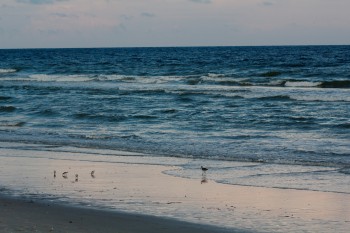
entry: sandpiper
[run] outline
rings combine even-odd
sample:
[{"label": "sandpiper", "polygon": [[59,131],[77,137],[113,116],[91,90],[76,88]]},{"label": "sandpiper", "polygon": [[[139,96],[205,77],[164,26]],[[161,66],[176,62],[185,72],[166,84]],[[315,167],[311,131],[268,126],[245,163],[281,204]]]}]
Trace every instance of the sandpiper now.
[{"label": "sandpiper", "polygon": [[204,172],[205,172],[209,169],[208,168],[201,166],[201,170]]},{"label": "sandpiper", "polygon": [[91,171],[91,176],[94,178],[95,177],[94,172],[95,174],[95,170]]},{"label": "sandpiper", "polygon": [[63,172],[62,175],[64,178],[68,178],[67,177],[68,172]]},{"label": "sandpiper", "polygon": [[54,170],[54,178],[56,178],[56,170]]},{"label": "sandpiper", "polygon": [[75,182],[78,182],[78,174],[75,174]]}]

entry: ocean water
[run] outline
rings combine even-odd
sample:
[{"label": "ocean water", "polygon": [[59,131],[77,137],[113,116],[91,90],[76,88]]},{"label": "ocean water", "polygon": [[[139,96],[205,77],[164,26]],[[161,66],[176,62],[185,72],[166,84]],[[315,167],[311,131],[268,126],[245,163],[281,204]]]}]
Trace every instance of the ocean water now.
[{"label": "ocean water", "polygon": [[[350,193],[350,46],[291,46],[287,47],[199,47],[177,48],[127,48],[0,50],[0,141],[28,143],[106,150],[121,150],[168,158],[186,158],[189,162],[182,165],[183,169],[168,171],[169,175],[193,178],[200,164],[207,165],[213,171],[211,179],[221,183],[270,187],[321,190],[319,191]],[[235,164],[237,162],[255,163],[248,166]],[[234,176],[239,171],[240,177]]]}]

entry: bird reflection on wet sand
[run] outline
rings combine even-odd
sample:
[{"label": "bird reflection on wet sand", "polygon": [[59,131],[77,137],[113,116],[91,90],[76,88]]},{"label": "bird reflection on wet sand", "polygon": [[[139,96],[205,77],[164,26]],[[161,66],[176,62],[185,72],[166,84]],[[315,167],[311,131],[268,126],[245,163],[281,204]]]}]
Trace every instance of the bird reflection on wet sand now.
[{"label": "bird reflection on wet sand", "polygon": [[209,183],[208,182],[208,178],[207,180],[206,174],[204,174],[202,175],[201,184]]}]

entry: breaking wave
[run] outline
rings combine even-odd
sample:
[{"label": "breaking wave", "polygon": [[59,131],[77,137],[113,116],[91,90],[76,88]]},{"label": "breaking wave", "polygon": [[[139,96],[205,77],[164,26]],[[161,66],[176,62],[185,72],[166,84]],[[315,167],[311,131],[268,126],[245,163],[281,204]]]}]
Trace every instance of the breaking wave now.
[{"label": "breaking wave", "polygon": [[334,81],[330,81],[322,82],[319,86],[319,87],[326,88],[350,88],[350,80],[338,80]]},{"label": "breaking wave", "polygon": [[17,72],[17,70],[15,69],[0,69],[0,74],[13,73]]},{"label": "breaking wave", "polygon": [[286,81],[284,85],[286,87],[317,87],[321,85],[323,83],[319,82],[313,82],[299,81],[301,82]]}]

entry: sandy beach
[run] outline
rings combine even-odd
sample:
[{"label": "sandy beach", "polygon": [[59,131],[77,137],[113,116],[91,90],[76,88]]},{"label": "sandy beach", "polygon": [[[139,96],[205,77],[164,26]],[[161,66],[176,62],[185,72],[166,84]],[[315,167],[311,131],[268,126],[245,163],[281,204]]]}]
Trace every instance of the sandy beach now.
[{"label": "sandy beach", "polygon": [[[347,232],[350,226],[350,195],[339,193],[243,186],[219,184],[210,180],[210,170],[205,174],[198,168],[198,179],[187,179],[166,175],[164,171],[180,168],[156,164],[146,164],[142,162],[145,158],[132,156],[108,156],[51,150],[22,149],[15,145],[0,149],[0,194],[3,194],[0,201],[0,232],[152,232],[297,232]],[[61,175],[65,171],[69,171],[66,178]],[[94,177],[89,173],[93,170],[96,172]],[[15,198],[5,198],[4,195],[14,196]],[[53,173],[54,169],[57,173],[55,178]],[[74,177],[79,174],[78,180]],[[156,161],[162,159],[152,158]]]}]

